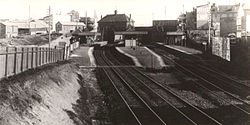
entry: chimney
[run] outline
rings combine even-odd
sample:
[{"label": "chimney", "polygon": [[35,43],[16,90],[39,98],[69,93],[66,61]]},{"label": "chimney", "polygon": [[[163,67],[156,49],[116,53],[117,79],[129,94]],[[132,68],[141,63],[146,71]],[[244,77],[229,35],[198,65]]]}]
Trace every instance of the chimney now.
[{"label": "chimney", "polygon": [[101,14],[101,20],[103,18]]},{"label": "chimney", "polygon": [[115,9],[114,14],[117,15],[117,10],[116,11]]}]

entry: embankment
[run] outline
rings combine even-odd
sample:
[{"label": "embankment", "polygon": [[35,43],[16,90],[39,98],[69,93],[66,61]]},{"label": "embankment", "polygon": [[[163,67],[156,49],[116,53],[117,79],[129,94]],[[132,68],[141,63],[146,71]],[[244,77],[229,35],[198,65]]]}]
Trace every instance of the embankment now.
[{"label": "embankment", "polygon": [[100,119],[97,117],[106,117],[105,110],[105,104],[103,104],[102,95],[100,90],[97,85],[94,71],[90,69],[80,70],[81,69],[71,62],[66,61],[54,64],[47,65],[34,70],[30,70],[8,79],[0,81],[0,125],[76,125],[87,125],[93,123],[94,119]]}]

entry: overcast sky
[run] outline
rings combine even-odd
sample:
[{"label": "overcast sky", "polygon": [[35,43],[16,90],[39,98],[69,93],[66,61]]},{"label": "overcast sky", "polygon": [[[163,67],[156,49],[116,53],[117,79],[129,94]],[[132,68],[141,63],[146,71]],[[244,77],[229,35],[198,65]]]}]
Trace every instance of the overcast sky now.
[{"label": "overcast sky", "polygon": [[[87,11],[88,16],[94,17],[94,12],[96,9],[97,16],[100,18],[101,15],[105,16],[107,14],[113,14],[116,8],[120,14],[128,14],[126,15],[132,14],[132,17],[135,21],[135,26],[148,26],[152,25],[152,19],[176,19],[179,14],[183,11],[183,4],[184,6],[184,11],[190,11],[194,7],[199,5],[206,4],[208,0],[0,0],[0,18],[3,19],[9,18],[14,19],[28,19],[29,13],[29,4],[31,10],[30,14],[33,19],[38,19],[46,16],[49,5],[51,6],[53,13],[60,13],[65,14],[71,10],[75,10],[79,12],[81,16],[85,16],[85,12]],[[209,0],[212,3],[222,4],[235,3],[244,2],[249,4],[250,0]]]}]

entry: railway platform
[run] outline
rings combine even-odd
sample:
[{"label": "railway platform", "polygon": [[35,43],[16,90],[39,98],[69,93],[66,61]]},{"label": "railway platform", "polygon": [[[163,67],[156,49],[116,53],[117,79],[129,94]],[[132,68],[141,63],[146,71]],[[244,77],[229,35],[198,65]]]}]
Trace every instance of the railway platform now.
[{"label": "railway platform", "polygon": [[197,50],[195,49],[182,46],[172,45],[165,45],[162,43],[158,43],[156,44],[164,45],[164,46],[169,48],[172,49],[179,51],[183,53],[191,55],[194,54],[202,54],[202,51]]},{"label": "railway platform", "polygon": [[130,55],[134,58],[137,58],[135,59],[139,61],[134,63],[138,63],[142,65],[142,67],[149,68],[160,69],[166,66],[164,62],[161,58],[160,56],[153,52],[148,49],[146,48],[148,47],[137,47],[133,48],[129,47],[120,47],[118,48],[119,47],[115,48],[119,51],[123,51],[123,53]]}]

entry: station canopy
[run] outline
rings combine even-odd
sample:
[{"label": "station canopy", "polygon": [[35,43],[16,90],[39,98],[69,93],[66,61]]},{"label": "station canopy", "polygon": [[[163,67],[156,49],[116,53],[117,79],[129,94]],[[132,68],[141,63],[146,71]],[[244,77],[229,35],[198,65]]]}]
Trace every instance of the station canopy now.
[{"label": "station canopy", "polygon": [[81,32],[77,34],[80,36],[96,36],[94,35],[99,36],[102,34],[98,32]]},{"label": "station canopy", "polygon": [[171,36],[181,36],[186,34],[183,32],[167,32],[166,35]]},{"label": "station canopy", "polygon": [[146,31],[121,31],[117,32],[114,32],[115,35],[146,35],[149,33]]}]

